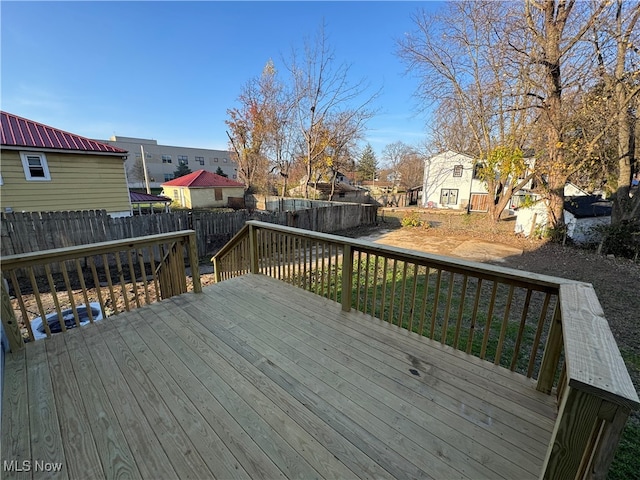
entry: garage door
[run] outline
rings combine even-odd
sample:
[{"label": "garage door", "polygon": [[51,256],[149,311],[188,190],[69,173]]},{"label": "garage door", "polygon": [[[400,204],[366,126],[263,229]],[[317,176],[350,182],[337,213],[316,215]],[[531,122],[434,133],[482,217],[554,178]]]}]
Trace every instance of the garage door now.
[{"label": "garage door", "polygon": [[471,207],[471,211],[479,211],[484,212],[488,211],[489,199],[488,194],[471,194],[471,200],[470,198]]}]

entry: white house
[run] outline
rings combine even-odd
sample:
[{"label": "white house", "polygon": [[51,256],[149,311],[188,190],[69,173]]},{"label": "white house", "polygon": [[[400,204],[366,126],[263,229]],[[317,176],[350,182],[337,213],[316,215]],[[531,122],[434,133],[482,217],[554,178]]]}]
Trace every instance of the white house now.
[{"label": "white house", "polygon": [[467,209],[471,201],[471,211],[487,211],[488,193],[485,182],[477,178],[476,159],[466,155],[449,150],[425,160],[422,201],[423,207],[436,208]]}]

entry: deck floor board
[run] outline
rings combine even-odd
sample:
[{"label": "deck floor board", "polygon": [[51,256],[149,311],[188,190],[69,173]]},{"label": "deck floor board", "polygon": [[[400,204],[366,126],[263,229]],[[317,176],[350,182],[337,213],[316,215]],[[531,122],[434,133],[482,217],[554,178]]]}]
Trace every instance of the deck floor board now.
[{"label": "deck floor board", "polygon": [[[203,294],[183,294],[35,344],[7,357],[3,405],[2,460],[37,459],[65,464],[60,478],[402,478],[537,478],[554,422],[553,398],[537,393],[531,380],[402,330],[362,313],[341,311],[340,305],[265,276],[247,275],[205,288]],[[44,472],[5,472],[6,478],[45,478]]]},{"label": "deck floor board", "polygon": [[[288,330],[283,329],[264,315],[263,320],[269,325],[258,329],[259,322],[248,319],[236,321],[237,325],[247,330],[243,338],[246,342],[271,336],[267,343],[274,345],[271,359],[302,366],[304,370],[299,375],[300,381],[305,382],[309,378],[316,378],[309,385],[318,389],[321,381],[330,389],[322,391],[321,397],[329,398],[335,390],[373,415],[386,424],[385,429],[396,429],[425,449],[420,456],[430,456],[432,452],[437,452],[438,457],[445,457],[449,463],[465,466],[469,476],[491,476],[499,472],[491,473],[485,466],[498,453],[517,446],[505,442],[499,435],[488,434],[477,427],[470,432],[468,419],[452,413],[408,389],[397,380],[411,365],[406,362],[399,364],[395,369],[381,362],[375,363],[371,358],[359,358],[351,347],[351,342],[343,343],[339,349],[317,340],[323,336],[320,328],[313,330],[313,335],[304,332],[304,327],[288,324]],[[510,459],[514,461],[509,472],[504,472],[505,464],[497,464],[502,472],[518,478],[526,474],[520,466],[536,469],[537,459],[527,452],[515,451],[510,453]],[[441,460],[435,457],[431,468],[438,479],[446,473],[433,470],[433,466]],[[345,381],[340,383],[340,388],[332,384],[336,373]],[[345,398],[337,397],[336,404],[345,403]],[[258,344],[257,349],[266,350],[270,347]],[[474,474],[470,473],[475,465],[477,470]],[[412,381],[421,381],[413,377]]]}]

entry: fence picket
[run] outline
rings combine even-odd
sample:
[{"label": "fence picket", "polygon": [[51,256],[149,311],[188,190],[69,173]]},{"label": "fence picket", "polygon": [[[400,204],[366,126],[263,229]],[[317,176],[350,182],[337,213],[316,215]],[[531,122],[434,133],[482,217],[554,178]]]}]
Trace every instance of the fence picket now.
[{"label": "fence picket", "polygon": [[256,220],[324,232],[336,231],[361,225],[375,223],[377,214],[376,206],[298,200],[292,203],[289,199],[283,199],[282,205],[307,208],[307,210],[271,212],[242,210],[233,212],[193,212],[181,211],[115,218],[110,217],[106,211],[44,212],[27,212],[1,213],[2,235],[1,252],[2,256],[129,238],[189,229],[195,229],[198,251],[201,256],[211,256],[240,230],[248,220]]}]

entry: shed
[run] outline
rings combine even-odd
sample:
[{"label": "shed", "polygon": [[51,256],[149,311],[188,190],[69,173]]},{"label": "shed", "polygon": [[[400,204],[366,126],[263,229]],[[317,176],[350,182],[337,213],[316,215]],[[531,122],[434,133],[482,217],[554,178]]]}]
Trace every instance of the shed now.
[{"label": "shed", "polygon": [[609,225],[611,221],[612,204],[598,196],[591,195],[587,196],[579,196],[564,200],[564,219],[567,229],[567,236],[577,243],[594,243],[600,241],[601,236],[594,228],[601,225]]},{"label": "shed", "polygon": [[[591,195],[574,197],[565,199],[563,214],[567,229],[566,236],[576,243],[582,244],[599,242],[600,237],[594,227],[601,225],[608,225],[611,221],[611,202],[605,200],[598,196]],[[541,232],[548,224],[548,202],[543,199],[530,206],[517,209],[516,218],[515,233],[526,236],[533,235],[536,231]]]},{"label": "shed", "polygon": [[244,195],[244,185],[240,183],[223,176],[212,173],[201,169],[190,174],[175,179],[162,184],[163,189],[162,194],[168,197],[183,207],[192,209],[199,208],[227,207],[230,203],[235,205],[234,199],[243,199]]}]

